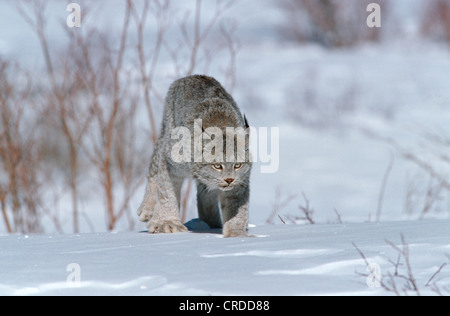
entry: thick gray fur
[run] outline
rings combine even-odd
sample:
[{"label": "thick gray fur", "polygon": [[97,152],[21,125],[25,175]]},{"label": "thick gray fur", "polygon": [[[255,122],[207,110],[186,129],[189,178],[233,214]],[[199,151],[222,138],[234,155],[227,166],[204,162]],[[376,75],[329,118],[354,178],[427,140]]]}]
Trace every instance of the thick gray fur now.
[{"label": "thick gray fur", "polygon": [[[194,136],[194,120],[202,119],[203,130],[209,127],[218,127],[225,132],[226,127],[240,127],[247,128],[247,122],[230,94],[213,78],[200,75],[194,75],[175,81],[171,86],[166,97],[161,133],[151,160],[149,170],[148,183],[143,201],[138,211],[140,220],[146,222],[150,233],[174,233],[187,231],[180,219],[180,192],[182,184],[185,178],[195,178],[197,185],[197,197],[199,218],[205,222],[212,228],[223,228],[223,237],[247,236],[248,211],[249,203],[249,180],[252,165],[248,154],[244,163],[221,162],[222,167],[218,170],[214,163],[198,162],[186,162],[176,163],[171,156],[172,147],[178,140],[171,139],[172,131],[177,127],[187,127]],[[248,143],[245,150],[248,153]]]}]

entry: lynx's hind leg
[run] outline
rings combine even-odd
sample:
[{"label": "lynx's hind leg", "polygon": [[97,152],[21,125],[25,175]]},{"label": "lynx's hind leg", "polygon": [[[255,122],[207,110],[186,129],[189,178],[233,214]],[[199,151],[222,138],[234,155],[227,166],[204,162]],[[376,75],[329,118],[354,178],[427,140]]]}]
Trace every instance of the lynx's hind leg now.
[{"label": "lynx's hind leg", "polygon": [[197,203],[198,209],[199,219],[207,223],[210,228],[222,228],[222,220],[220,214],[218,192],[209,190],[206,185],[199,183],[197,185]]}]

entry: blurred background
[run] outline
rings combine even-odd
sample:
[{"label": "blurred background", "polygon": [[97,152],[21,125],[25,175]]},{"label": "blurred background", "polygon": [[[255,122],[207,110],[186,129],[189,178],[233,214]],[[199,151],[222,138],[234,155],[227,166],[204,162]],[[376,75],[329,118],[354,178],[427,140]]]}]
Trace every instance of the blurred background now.
[{"label": "blurred background", "polygon": [[[278,127],[280,131],[279,147],[280,167],[274,174],[261,174],[258,162],[252,175],[250,221],[255,224],[314,224],[396,220],[418,220],[450,217],[450,75],[450,0],[258,0],[131,0],[77,1],[81,9],[81,27],[67,26],[69,1],[43,0],[5,0],[0,6],[0,233],[68,233],[133,230],[143,230],[146,226],[138,221],[136,213],[144,193],[148,165],[160,127],[164,98],[170,83],[183,76],[202,73],[217,78],[233,96],[254,127]],[[194,187],[188,180],[183,187],[182,216],[185,221],[197,217]],[[367,27],[368,5],[371,1],[380,5],[381,27]]]}]

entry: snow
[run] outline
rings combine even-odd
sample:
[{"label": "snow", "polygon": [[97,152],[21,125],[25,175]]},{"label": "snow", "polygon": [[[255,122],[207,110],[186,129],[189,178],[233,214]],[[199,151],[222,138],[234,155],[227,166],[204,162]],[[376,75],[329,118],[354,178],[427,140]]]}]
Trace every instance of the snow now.
[{"label": "snow", "polygon": [[[411,267],[421,294],[436,294],[430,286],[424,286],[443,263],[448,263],[432,281],[444,295],[450,290],[449,237],[450,221],[440,220],[348,224],[304,225],[267,225],[252,227],[249,231],[253,238],[225,238],[217,231],[198,231],[175,234],[152,235],[142,232],[97,233],[74,235],[33,235],[0,237],[1,248],[0,257],[0,295],[380,295],[393,294],[380,287],[371,288],[367,284],[366,265],[352,242],[364,253],[369,263],[379,264],[383,282],[396,270],[390,261],[397,261],[397,252],[387,241],[401,246],[401,233],[409,247]],[[79,282],[74,282],[70,276],[74,270],[68,268],[71,263],[79,266]],[[399,278],[397,284],[400,289],[406,280]],[[398,273],[403,273],[403,264]]]}]

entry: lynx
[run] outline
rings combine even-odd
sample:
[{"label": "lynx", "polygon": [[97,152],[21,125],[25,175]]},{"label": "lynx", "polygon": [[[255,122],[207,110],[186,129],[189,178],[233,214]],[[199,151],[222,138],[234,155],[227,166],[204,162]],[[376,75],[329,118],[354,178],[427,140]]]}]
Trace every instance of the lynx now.
[{"label": "lynx", "polygon": [[[247,120],[241,113],[236,103],[228,92],[213,78],[201,75],[194,75],[175,81],[170,87],[166,98],[161,132],[150,163],[148,181],[143,202],[138,211],[140,220],[147,223],[149,233],[174,233],[188,231],[180,219],[180,189],[185,178],[193,178],[197,185],[197,203],[199,219],[207,223],[210,228],[222,228],[224,237],[247,236],[250,175],[252,166],[247,141],[245,143],[245,159],[237,159],[237,155],[230,155],[228,149],[237,147],[236,135],[229,137],[227,130],[239,128],[249,130]],[[180,127],[190,130],[189,148],[182,148],[183,155],[192,155],[192,159],[180,161],[174,157],[174,147],[181,141],[173,131]],[[212,159],[197,159],[195,145],[200,143],[200,150],[207,151]],[[199,123],[203,126],[199,127],[202,137],[195,139],[196,127]],[[223,141],[223,146],[211,146],[211,142],[218,143]],[[211,136],[211,130],[217,132]]]}]

